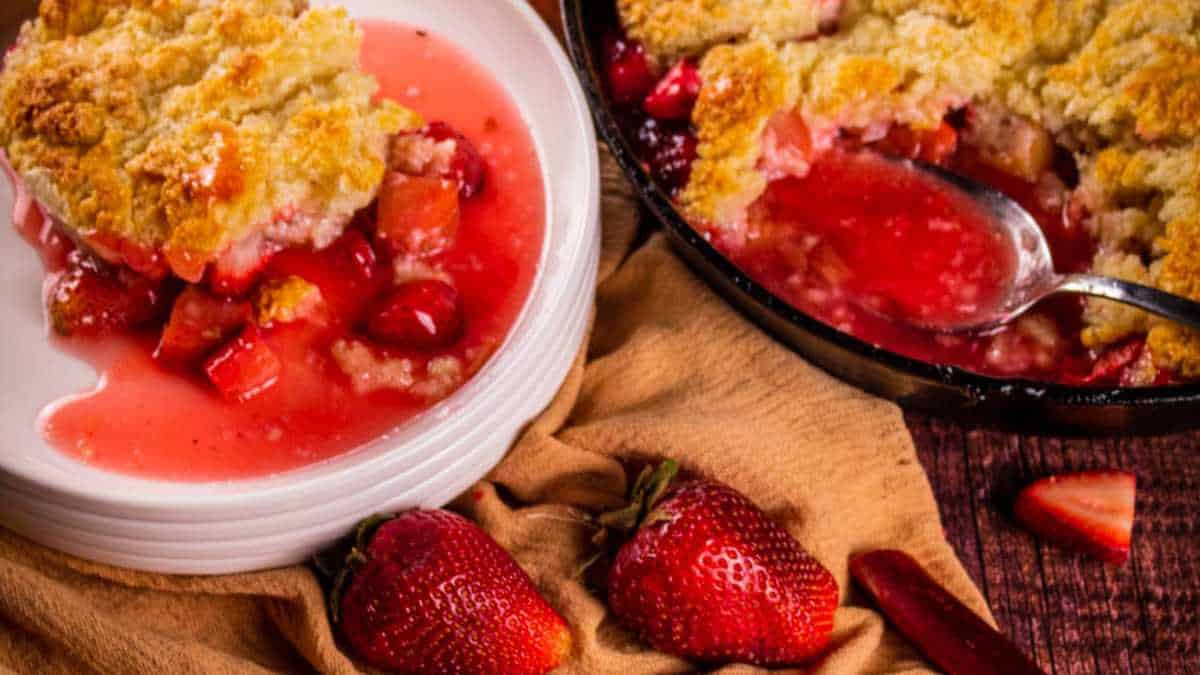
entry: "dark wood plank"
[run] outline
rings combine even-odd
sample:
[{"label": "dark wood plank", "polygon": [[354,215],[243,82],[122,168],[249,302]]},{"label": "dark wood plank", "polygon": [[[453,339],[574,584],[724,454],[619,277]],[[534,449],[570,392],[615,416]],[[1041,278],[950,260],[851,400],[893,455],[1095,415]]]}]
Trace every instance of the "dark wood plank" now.
[{"label": "dark wood plank", "polygon": [[[1200,671],[1200,532],[1196,510],[1200,486],[1200,433],[1152,438],[1080,439],[1021,436],[971,428],[912,413],[907,419],[940,505],[947,536],[986,595],[1002,628],[1050,673],[1072,675],[1096,674],[1195,673]],[[1040,542],[1020,529],[1011,519],[1011,503],[1019,489],[1037,477],[1059,472],[1109,467],[1133,470],[1139,477],[1138,513],[1131,562],[1122,568],[1109,567]]]}]

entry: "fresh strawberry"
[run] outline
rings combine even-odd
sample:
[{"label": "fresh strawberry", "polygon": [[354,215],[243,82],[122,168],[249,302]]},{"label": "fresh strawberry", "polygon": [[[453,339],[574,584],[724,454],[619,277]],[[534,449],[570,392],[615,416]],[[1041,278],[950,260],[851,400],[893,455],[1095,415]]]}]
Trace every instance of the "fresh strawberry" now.
[{"label": "fresh strawberry", "polygon": [[282,362],[255,326],[249,326],[237,337],[218,350],[205,362],[204,371],[211,382],[226,399],[238,402],[245,402],[268,390],[276,384],[282,371]]},{"label": "fresh strawberry", "polygon": [[642,43],[611,32],[603,38],[603,53],[607,78],[611,95],[618,104],[630,104],[642,101],[655,85],[656,81],[649,58]]},{"label": "fresh strawberry", "polygon": [[866,590],[889,620],[935,664],[949,675],[1044,675],[1043,671],[1004,636],[994,629],[935,581],[908,554],[893,550],[880,550],[853,556],[850,561],[850,571],[856,582]]},{"label": "fresh strawberry", "polygon": [[453,673],[488,675],[541,675],[559,666],[572,650],[572,637],[564,620],[542,598],[528,576],[506,552],[480,528],[461,516],[438,510],[414,510],[395,517],[374,517],[361,524],[351,545],[318,556],[317,568],[336,579],[330,597],[331,614],[343,637],[359,656],[375,667],[416,675]]},{"label": "fresh strawberry", "polygon": [[667,72],[643,101],[643,110],[656,119],[672,120],[686,119],[690,116],[700,93],[702,82],[699,71],[694,62],[689,59],[682,59]]},{"label": "fresh strawberry", "polygon": [[165,303],[164,285],[123,268],[115,268],[76,249],[67,256],[67,268],[55,281],[49,296],[48,314],[52,328],[60,335],[69,336],[75,335],[94,336],[139,327],[159,318]]},{"label": "fresh strawberry", "polygon": [[475,145],[465,136],[444,122],[430,122],[422,133],[438,142],[453,140],[455,144],[455,151],[450,161],[448,174],[441,177],[454,180],[459,186],[460,196],[464,199],[469,199],[483,190],[486,174],[486,165]]},{"label": "fresh strawberry", "polygon": [[427,257],[441,252],[453,241],[460,221],[460,203],[459,190],[454,182],[445,179],[411,176],[399,173],[391,173],[386,178],[379,197],[376,242],[394,254],[421,257]]},{"label": "fresh strawberry", "polygon": [[451,286],[443,281],[431,279],[407,282],[380,298],[368,313],[367,324],[367,333],[375,339],[385,343],[403,347],[432,349],[449,345],[460,337],[464,323],[463,314],[457,291]]},{"label": "fresh strawberry", "polygon": [[250,322],[252,315],[248,302],[214,297],[196,285],[189,285],[176,299],[154,355],[156,359],[174,366],[191,366],[196,364],[218,346],[227,340]]},{"label": "fresh strawberry", "polygon": [[675,479],[676,463],[664,462],[655,472],[644,471],[635,485],[629,508],[599,517],[602,524],[618,528],[636,527],[629,539],[620,546],[606,577],[608,604],[618,619],[656,649],[681,657],[709,663],[744,662],[764,666],[794,665],[819,655],[829,642],[839,593],[836,581],[790,534],[744,496],[724,484],[702,479]]},{"label": "fresh strawberry", "polygon": [[1016,499],[1015,514],[1018,520],[1032,531],[1053,542],[1081,550],[1108,563],[1119,565],[1128,560],[1135,511],[1136,479],[1134,474],[1122,471],[1091,471],[1047,477],[1034,483],[1023,490]]}]

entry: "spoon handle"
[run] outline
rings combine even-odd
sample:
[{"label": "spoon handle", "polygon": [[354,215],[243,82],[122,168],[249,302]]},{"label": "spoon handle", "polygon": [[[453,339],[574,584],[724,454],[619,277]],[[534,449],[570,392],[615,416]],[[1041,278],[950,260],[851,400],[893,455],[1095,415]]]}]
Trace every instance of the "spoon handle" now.
[{"label": "spoon handle", "polygon": [[1079,293],[1112,300],[1134,306],[1193,328],[1200,330],[1200,303],[1148,286],[1109,277],[1081,274],[1063,276],[1055,292]]}]

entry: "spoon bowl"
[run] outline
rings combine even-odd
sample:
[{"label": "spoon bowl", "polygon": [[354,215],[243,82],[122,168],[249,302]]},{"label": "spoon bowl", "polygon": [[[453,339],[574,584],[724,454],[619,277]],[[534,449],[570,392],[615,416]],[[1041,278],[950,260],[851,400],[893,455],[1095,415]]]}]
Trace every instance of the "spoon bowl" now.
[{"label": "spoon bowl", "polygon": [[1012,322],[1050,295],[1073,293],[1102,298],[1133,306],[1193,328],[1200,329],[1200,303],[1151,287],[1111,277],[1086,274],[1061,274],[1055,271],[1049,244],[1037,221],[1017,202],[999,190],[938,166],[914,160],[896,160],[944,183],[968,197],[989,216],[1002,240],[1009,244],[1014,255],[1013,275],[1005,290],[994,302],[979,306],[976,311],[951,317],[924,318],[908,317],[911,323],[932,331],[948,333],[986,333]]}]

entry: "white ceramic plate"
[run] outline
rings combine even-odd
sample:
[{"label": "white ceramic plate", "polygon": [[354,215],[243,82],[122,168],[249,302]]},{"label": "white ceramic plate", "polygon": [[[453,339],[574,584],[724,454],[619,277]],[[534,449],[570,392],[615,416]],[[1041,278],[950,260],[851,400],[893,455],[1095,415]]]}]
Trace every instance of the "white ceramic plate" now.
[{"label": "white ceramic plate", "polygon": [[[0,310],[6,318],[0,325],[0,424],[5,431],[0,447],[0,522],[42,542],[82,556],[128,566],[170,572],[203,573],[241,571],[295,562],[349,529],[356,520],[376,511],[443,504],[484,475],[503,455],[525,424],[551,400],[582,343],[592,302],[599,251],[599,177],[593,130],[583,95],[555,38],[523,0],[347,0],[317,3],[345,5],[354,17],[391,19],[426,28],[465,48],[505,86],[532,130],[546,185],[548,225],[538,276],[522,314],[505,345],[475,378],[445,402],[385,438],[344,456],[286,474],[258,480],[198,484],[143,480],[89,468],[47,446],[36,426],[38,415],[47,403],[94,386],[97,377],[90,367],[48,346],[40,301],[42,270],[36,256],[11,227],[0,227]],[[7,221],[13,197],[7,185],[0,185],[0,220]]]}]

